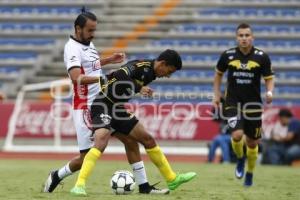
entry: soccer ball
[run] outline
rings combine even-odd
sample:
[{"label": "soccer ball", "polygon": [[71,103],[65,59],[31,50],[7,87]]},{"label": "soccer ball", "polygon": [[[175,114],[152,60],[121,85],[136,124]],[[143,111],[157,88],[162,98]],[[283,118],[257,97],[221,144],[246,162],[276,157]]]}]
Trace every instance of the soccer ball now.
[{"label": "soccer ball", "polygon": [[113,174],[111,179],[110,181],[110,185],[113,191],[113,193],[120,195],[129,194],[133,192],[135,187],[135,180],[133,175],[131,172],[124,170],[121,170],[117,171]]}]

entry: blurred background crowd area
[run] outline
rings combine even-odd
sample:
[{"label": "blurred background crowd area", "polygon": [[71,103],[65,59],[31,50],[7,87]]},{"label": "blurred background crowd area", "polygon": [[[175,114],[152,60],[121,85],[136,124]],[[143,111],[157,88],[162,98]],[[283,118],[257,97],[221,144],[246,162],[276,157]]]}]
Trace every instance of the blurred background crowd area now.
[{"label": "blurred background crowd area", "polygon": [[[242,22],[249,23],[252,27],[255,38],[254,45],[267,52],[270,56],[275,73],[276,81],[273,106],[288,107],[299,106],[300,100],[300,0],[255,0],[249,1],[237,0],[83,0],[0,0],[0,92],[9,100],[14,100],[22,86],[27,84],[58,80],[67,77],[63,61],[63,46],[73,32],[73,23],[83,5],[98,16],[99,23],[95,38],[93,42],[104,58],[114,52],[125,52],[128,60],[140,58],[154,58],[162,51],[169,48],[179,51],[183,60],[183,70],[176,72],[171,78],[158,80],[150,86],[158,93],[181,94],[175,101],[192,103],[203,102],[211,102],[210,95],[202,95],[212,93],[214,68],[221,53],[225,50],[236,45],[235,40],[235,30],[237,25]],[[28,99],[32,98],[42,100],[51,98],[48,92],[40,91],[26,95]],[[108,65],[103,69],[106,72],[119,67],[119,65]],[[170,100],[163,97],[156,101],[162,103]],[[184,98],[191,95],[196,98]],[[272,138],[269,133],[266,139]],[[142,98],[137,102],[144,102]],[[262,92],[265,87],[262,83]],[[283,164],[282,160],[277,164]]]}]

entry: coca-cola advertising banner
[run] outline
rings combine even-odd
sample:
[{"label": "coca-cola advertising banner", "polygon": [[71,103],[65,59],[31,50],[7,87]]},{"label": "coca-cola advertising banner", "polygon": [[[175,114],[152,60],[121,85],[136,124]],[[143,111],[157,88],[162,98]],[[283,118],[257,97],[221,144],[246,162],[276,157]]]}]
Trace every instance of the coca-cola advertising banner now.
[{"label": "coca-cola advertising banner", "polygon": [[[128,109],[134,112],[141,122],[152,135],[157,139],[178,140],[211,140],[215,135],[219,133],[219,125],[211,119],[212,112],[211,114],[212,106],[208,104],[163,103],[159,104],[148,103],[150,104],[128,104]],[[16,128],[15,133],[15,137],[31,137],[36,138],[47,137],[52,137],[57,124],[59,125],[62,137],[75,137],[75,130],[72,119],[72,106],[66,103],[57,105],[50,103],[28,102],[23,104],[15,124]],[[8,123],[13,111],[14,105],[11,103],[2,103],[0,106],[0,118],[1,122],[0,137],[5,137],[8,130]],[[267,133],[271,129],[277,119],[277,114],[280,107],[267,107],[263,116],[263,128]],[[291,110],[296,117],[300,117],[300,107],[292,107]]]}]

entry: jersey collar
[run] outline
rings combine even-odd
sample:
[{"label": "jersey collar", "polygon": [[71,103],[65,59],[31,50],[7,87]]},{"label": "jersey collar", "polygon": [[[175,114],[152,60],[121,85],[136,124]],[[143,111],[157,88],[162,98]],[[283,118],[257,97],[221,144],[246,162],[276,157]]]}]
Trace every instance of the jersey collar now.
[{"label": "jersey collar", "polygon": [[70,35],[70,38],[79,43],[86,46],[90,46],[90,42],[85,43],[78,40],[74,37],[75,36]]},{"label": "jersey collar", "polygon": [[254,47],[253,45],[249,53],[245,55],[246,54],[244,54],[240,51],[239,47],[236,47],[238,53],[239,52],[242,56],[246,57],[254,53],[255,48]]}]

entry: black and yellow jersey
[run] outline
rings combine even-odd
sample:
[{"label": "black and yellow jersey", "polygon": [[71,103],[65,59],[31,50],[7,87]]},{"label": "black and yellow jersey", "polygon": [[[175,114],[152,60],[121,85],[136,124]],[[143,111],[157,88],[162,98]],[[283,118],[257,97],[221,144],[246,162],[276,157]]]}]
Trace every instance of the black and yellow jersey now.
[{"label": "black and yellow jersey", "polygon": [[108,99],[111,103],[122,102],[126,102],[131,99],[134,95],[140,91],[141,87],[147,85],[151,82],[156,79],[154,71],[154,60],[134,60],[128,62],[119,69],[105,76],[107,77],[106,83],[102,84],[101,89],[100,95],[104,95],[106,99]]},{"label": "black and yellow jersey", "polygon": [[260,94],[261,92],[260,88],[261,86],[261,76],[265,79],[269,79],[273,78],[274,74],[271,66],[271,62],[269,56],[263,51],[254,47],[253,46],[249,54],[245,55],[240,51],[238,47],[234,47],[223,52],[217,64],[216,69],[217,73],[223,73],[227,70],[227,80],[226,93],[225,106],[235,106],[238,102],[244,104],[250,102],[262,102]]}]

